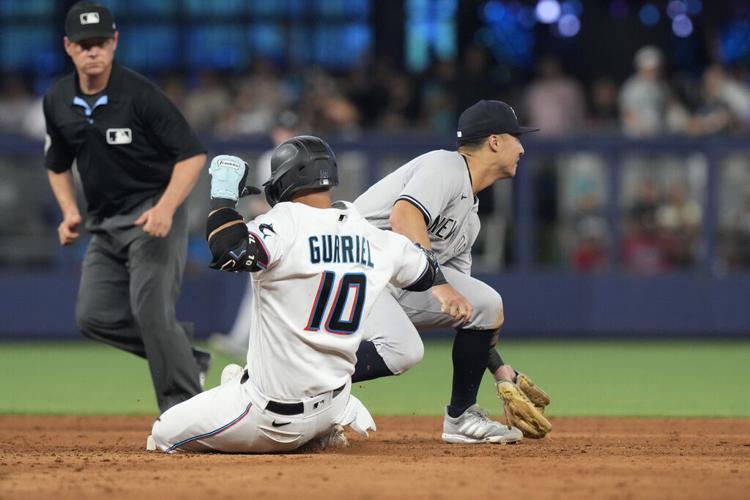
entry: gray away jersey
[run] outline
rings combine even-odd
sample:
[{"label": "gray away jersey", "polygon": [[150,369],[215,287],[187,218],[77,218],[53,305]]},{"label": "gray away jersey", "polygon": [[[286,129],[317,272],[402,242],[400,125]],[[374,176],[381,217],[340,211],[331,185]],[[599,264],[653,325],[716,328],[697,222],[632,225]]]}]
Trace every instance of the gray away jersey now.
[{"label": "gray away jersey", "polygon": [[413,159],[376,183],[355,200],[358,211],[370,222],[380,229],[391,229],[389,219],[393,205],[399,200],[406,200],[419,209],[424,215],[431,244],[441,264],[467,274],[471,271],[471,248],[479,232],[478,201],[473,193],[467,164],[457,151],[435,150]]}]

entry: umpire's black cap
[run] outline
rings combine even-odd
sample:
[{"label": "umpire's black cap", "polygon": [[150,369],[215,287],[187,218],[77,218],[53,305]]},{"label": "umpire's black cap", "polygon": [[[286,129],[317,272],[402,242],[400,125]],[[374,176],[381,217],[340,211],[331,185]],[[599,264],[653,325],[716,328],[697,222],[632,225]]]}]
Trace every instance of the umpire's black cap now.
[{"label": "umpire's black cap", "polygon": [[493,134],[508,134],[517,135],[540,130],[537,128],[527,127],[519,125],[517,117],[513,108],[504,102],[496,100],[481,100],[461,113],[458,122],[457,138],[459,143],[466,140],[483,138]]},{"label": "umpire's black cap", "polygon": [[105,7],[99,4],[87,2],[78,2],[69,9],[66,16],[65,25],[65,31],[66,35],[71,42],[77,43],[83,40],[95,38],[110,38],[114,37],[116,30],[114,19],[110,11]]}]

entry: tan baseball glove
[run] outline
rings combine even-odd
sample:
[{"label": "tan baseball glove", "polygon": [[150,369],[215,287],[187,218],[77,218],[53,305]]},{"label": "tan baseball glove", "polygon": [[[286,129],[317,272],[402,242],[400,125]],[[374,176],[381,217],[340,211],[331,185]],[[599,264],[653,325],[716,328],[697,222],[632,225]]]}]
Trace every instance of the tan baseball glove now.
[{"label": "tan baseball glove", "polygon": [[[507,423],[516,427],[521,430],[525,437],[538,439],[544,437],[551,431],[552,427],[549,421],[543,414],[544,405],[549,404],[549,396],[535,385],[527,376],[519,374],[516,383],[505,381],[498,382],[496,386],[498,396],[502,399]],[[523,388],[531,393],[532,400]],[[541,403],[537,407],[536,402]]]},{"label": "tan baseball glove", "polygon": [[526,375],[522,373],[518,373],[516,383],[518,386],[533,404],[543,413],[546,406],[550,404],[550,398],[548,394],[539,387]]}]

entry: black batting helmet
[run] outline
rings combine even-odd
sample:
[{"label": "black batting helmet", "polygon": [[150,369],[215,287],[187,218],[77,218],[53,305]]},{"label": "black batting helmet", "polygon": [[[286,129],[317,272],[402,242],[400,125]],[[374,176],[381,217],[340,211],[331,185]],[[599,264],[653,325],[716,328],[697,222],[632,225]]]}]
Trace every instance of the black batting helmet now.
[{"label": "black batting helmet", "polygon": [[271,207],[282,201],[289,201],[293,196],[301,191],[322,188],[328,188],[338,185],[338,175],[336,158],[329,145],[320,138],[312,136],[296,136],[280,144],[273,152],[271,158],[271,177],[264,185],[266,199]]}]

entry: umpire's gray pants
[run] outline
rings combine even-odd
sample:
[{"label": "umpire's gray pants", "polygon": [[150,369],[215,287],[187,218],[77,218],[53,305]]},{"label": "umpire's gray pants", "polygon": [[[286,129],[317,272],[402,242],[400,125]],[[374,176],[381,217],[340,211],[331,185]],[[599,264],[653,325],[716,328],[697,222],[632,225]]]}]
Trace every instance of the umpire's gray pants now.
[{"label": "umpire's gray pants", "polygon": [[471,276],[447,267],[442,267],[446,280],[473,305],[472,318],[467,322],[462,322],[441,311],[441,306],[429,290],[421,292],[413,292],[397,289],[383,290],[376,300],[363,326],[363,339],[371,341],[389,369],[395,374],[401,374],[418,363],[423,358],[424,348],[418,332],[439,328],[456,328],[478,330],[496,330],[503,322],[503,303],[500,294],[487,284]]},{"label": "umpire's gray pants", "polygon": [[193,356],[188,334],[176,318],[175,305],[179,295],[187,250],[187,225],[186,208],[180,207],[175,213],[171,230],[166,238],[151,237],[132,223],[138,215],[153,205],[154,199],[127,215],[120,215],[100,221],[86,223],[92,237],[85,255],[76,309],[76,321],[82,333],[86,336],[143,357],[148,360],[159,409],[163,411],[201,392],[197,365]]}]

